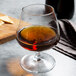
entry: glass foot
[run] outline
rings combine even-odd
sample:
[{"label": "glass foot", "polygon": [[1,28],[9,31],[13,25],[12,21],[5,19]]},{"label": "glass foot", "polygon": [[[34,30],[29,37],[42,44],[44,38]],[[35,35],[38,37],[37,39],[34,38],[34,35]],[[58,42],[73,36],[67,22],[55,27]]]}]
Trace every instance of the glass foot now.
[{"label": "glass foot", "polygon": [[55,60],[51,55],[44,53],[40,53],[40,55],[38,59],[36,59],[34,55],[32,55],[24,56],[21,60],[21,65],[23,69],[29,72],[36,73],[43,73],[48,72],[54,68],[55,64]]}]

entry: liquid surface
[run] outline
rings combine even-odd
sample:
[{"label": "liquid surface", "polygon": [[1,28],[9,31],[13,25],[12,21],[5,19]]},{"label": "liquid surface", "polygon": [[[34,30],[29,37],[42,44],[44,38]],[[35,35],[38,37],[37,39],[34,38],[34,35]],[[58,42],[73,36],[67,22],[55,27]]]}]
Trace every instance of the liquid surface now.
[{"label": "liquid surface", "polygon": [[45,41],[49,41],[47,40],[51,39],[56,36],[56,35],[53,29],[50,28],[45,26],[31,26],[33,27],[23,28],[25,29],[21,30],[21,33],[20,33],[22,37],[23,38],[29,41],[39,43]]}]

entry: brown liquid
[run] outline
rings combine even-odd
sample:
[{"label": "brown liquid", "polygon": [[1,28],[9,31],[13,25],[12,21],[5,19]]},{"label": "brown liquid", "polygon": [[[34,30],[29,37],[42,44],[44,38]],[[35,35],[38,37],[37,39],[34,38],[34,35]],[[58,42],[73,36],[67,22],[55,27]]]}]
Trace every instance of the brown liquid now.
[{"label": "brown liquid", "polygon": [[56,45],[57,41],[58,43],[58,39],[57,36],[55,32],[52,28],[45,26],[39,26],[35,25],[37,26],[33,26],[26,28],[21,29],[23,30],[18,31],[17,35],[17,39],[19,43],[23,48],[33,51],[42,51],[48,49],[53,46]]}]

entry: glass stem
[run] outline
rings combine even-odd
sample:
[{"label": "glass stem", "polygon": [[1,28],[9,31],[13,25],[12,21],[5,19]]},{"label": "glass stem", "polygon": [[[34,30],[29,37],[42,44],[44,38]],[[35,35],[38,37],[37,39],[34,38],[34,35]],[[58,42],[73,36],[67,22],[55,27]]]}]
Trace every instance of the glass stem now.
[{"label": "glass stem", "polygon": [[41,52],[36,52],[35,56],[34,57],[35,62],[36,61],[40,61],[41,60],[40,53]]}]

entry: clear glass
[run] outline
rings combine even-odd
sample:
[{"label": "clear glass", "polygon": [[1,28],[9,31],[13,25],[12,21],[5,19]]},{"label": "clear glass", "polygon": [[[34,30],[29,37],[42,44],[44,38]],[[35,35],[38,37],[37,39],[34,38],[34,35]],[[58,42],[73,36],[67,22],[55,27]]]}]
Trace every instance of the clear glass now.
[{"label": "clear glass", "polygon": [[49,71],[53,69],[55,65],[55,60],[52,56],[48,55],[50,54],[42,53],[42,51],[46,51],[46,50],[51,48],[57,44],[59,40],[59,28],[56,16],[54,10],[55,9],[51,6],[43,4],[33,4],[26,6],[22,8],[21,17],[20,16],[20,21],[17,31],[17,40],[22,47],[29,50],[29,51],[33,51],[37,53],[34,55],[25,55],[21,60],[21,65],[23,69],[29,71],[27,72],[40,73],[44,73]]}]

